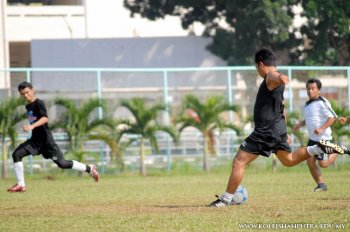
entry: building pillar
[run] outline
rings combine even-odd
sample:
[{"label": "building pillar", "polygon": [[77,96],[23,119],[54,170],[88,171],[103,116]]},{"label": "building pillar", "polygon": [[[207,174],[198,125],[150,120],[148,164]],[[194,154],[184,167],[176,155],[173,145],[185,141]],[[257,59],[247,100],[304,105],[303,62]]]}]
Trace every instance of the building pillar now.
[{"label": "building pillar", "polygon": [[[0,69],[5,69],[9,68],[9,43],[6,34],[6,13],[7,1],[1,1],[0,4]],[[4,99],[5,97],[9,96],[10,90],[10,77],[9,73],[2,70],[0,70],[0,99]]]}]

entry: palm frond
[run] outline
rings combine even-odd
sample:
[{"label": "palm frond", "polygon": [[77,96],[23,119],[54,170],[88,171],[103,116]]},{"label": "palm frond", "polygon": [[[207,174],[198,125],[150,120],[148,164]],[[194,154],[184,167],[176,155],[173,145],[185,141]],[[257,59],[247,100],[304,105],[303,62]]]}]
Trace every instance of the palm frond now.
[{"label": "palm frond", "polygon": [[90,99],[82,105],[79,111],[80,116],[81,114],[80,118],[89,118],[85,116],[92,114],[92,112],[100,107],[101,107],[102,110],[105,111],[106,105],[105,101],[102,99]]}]

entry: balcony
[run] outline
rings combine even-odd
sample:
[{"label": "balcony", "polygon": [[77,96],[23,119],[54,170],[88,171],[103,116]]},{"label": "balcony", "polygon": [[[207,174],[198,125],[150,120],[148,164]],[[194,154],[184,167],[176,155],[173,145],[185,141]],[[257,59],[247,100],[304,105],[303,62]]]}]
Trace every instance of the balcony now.
[{"label": "balcony", "polygon": [[27,41],[34,39],[57,39],[78,38],[82,38],[86,37],[86,32],[85,13],[84,6],[6,6],[6,34],[7,40],[12,42]]}]

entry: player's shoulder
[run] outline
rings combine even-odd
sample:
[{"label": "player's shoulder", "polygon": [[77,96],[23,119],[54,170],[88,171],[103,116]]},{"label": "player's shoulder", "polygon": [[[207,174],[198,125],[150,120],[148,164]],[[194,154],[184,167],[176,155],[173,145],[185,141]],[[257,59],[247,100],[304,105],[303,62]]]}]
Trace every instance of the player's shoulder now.
[{"label": "player's shoulder", "polygon": [[319,100],[327,103],[328,104],[330,104],[329,100],[326,98],[322,96],[321,97],[320,95]]},{"label": "player's shoulder", "polygon": [[282,84],[287,85],[289,81],[289,77],[284,74],[278,71],[271,71],[267,74],[267,78],[266,76],[268,82],[272,82],[278,84]]},{"label": "player's shoulder", "polygon": [[43,100],[38,98],[37,97],[35,101],[37,105],[41,106],[45,106],[45,104]]},{"label": "player's shoulder", "polygon": [[321,105],[325,103],[328,103],[328,100],[327,99],[320,96],[315,99],[309,99],[307,102],[306,100],[305,107],[311,105],[311,104],[315,105],[316,104],[320,105],[321,103]]},{"label": "player's shoulder", "polygon": [[35,101],[39,103],[44,103],[44,101],[42,99],[38,98],[36,98]]}]

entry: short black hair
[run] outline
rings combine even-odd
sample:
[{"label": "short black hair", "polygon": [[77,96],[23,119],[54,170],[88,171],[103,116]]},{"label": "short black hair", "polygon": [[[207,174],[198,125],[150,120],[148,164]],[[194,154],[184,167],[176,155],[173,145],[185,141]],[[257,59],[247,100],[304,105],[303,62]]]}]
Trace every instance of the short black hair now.
[{"label": "short black hair", "polygon": [[306,84],[306,88],[308,84],[316,83],[316,84],[319,90],[320,89],[322,88],[322,84],[320,80],[315,78],[312,78],[308,80]]},{"label": "short black hair", "polygon": [[31,83],[26,81],[23,82],[18,85],[18,91],[20,91],[26,88],[28,88],[32,89],[33,87]]},{"label": "short black hair", "polygon": [[255,63],[258,64],[260,62],[268,66],[276,66],[276,58],[274,54],[269,50],[265,48],[261,49],[255,53]]}]

